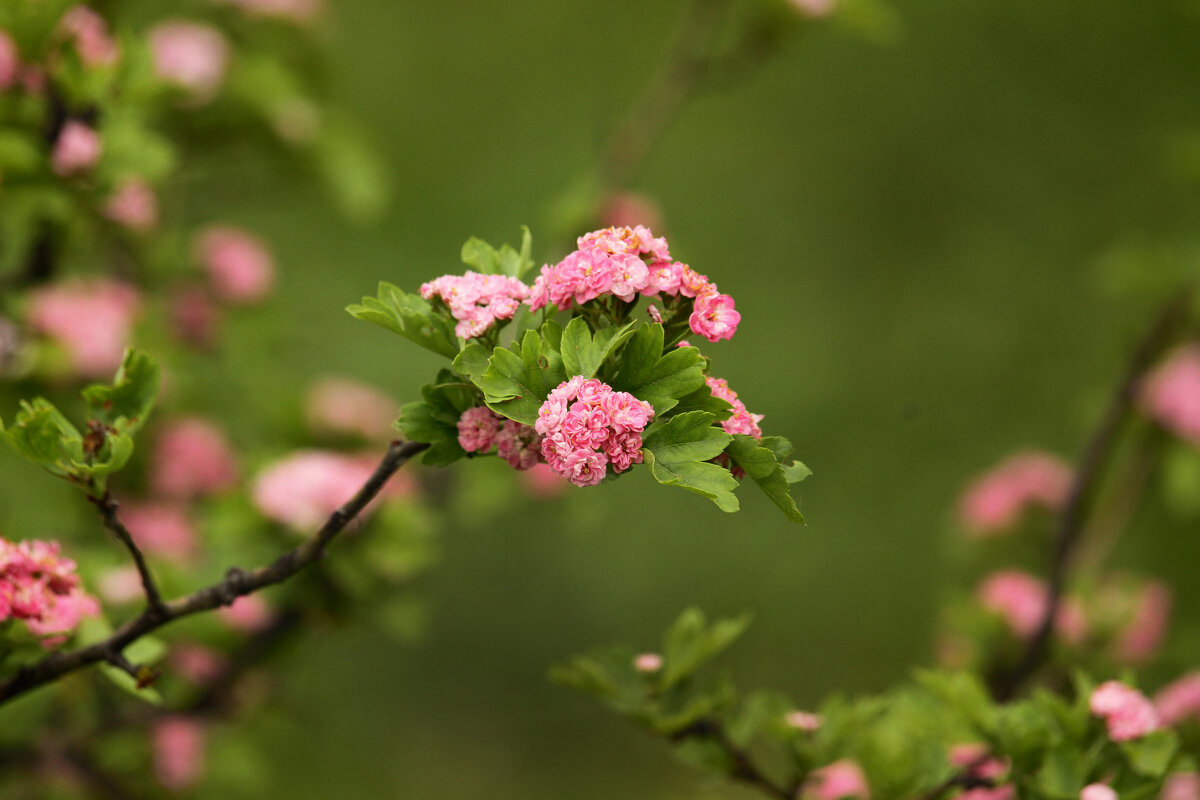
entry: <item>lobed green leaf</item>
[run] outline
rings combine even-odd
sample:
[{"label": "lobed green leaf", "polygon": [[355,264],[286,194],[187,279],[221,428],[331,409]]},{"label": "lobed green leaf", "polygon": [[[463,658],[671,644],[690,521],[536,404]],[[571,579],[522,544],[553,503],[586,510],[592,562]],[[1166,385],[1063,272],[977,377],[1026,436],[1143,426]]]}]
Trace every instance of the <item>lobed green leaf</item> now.
[{"label": "lobed green leaf", "polygon": [[448,314],[435,311],[432,305],[420,296],[407,293],[390,283],[380,282],[377,297],[364,297],[362,303],[349,305],[346,310],[355,318],[376,324],[393,331],[423,347],[451,359],[456,358],[460,351],[459,341],[455,333],[455,324]]},{"label": "lobed green leaf", "polygon": [[643,455],[653,477],[661,484],[674,485],[710,498],[722,511],[733,512],[739,509],[738,499],[732,494],[739,484],[726,468],[708,462],[722,453],[732,440],[731,436],[713,425],[713,414],[696,411],[674,416],[665,423],[651,428],[643,440]]}]

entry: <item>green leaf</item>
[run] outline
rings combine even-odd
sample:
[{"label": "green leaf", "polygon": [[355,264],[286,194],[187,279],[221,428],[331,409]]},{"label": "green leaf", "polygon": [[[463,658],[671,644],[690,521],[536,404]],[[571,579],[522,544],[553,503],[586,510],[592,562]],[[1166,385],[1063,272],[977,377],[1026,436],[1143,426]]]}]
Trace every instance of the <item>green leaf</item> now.
[{"label": "green leaf", "polygon": [[485,274],[499,274],[520,279],[534,264],[531,255],[532,240],[528,226],[522,226],[522,246],[519,252],[506,243],[498,250],[478,237],[472,237],[464,243],[461,253],[461,260],[468,266],[474,267],[478,272]]},{"label": "green leaf", "polygon": [[156,363],[144,353],[131,348],[126,350],[123,360],[111,386],[93,385],[83,390],[83,397],[89,408],[92,418],[105,424],[124,434],[133,434],[145,424],[157,400],[160,384],[160,370]]},{"label": "green leaf", "polygon": [[486,371],[492,354],[483,346],[475,342],[469,342],[455,359],[452,365],[454,371],[468,378],[477,385]]},{"label": "green leaf", "polygon": [[671,410],[672,414],[679,414],[691,411],[704,411],[714,415],[714,421],[719,422],[728,419],[732,416],[732,405],[725,400],[712,395],[710,387],[705,383],[695,391],[681,398]]},{"label": "green leaf", "polygon": [[706,462],[722,453],[732,440],[730,435],[712,425],[714,415],[697,411],[674,416],[666,423],[652,428],[643,439],[643,455],[652,475],[661,484],[674,485],[710,498],[724,511],[731,512],[738,510],[739,505],[736,497],[732,493],[739,485],[728,470],[718,465]]},{"label": "green leaf", "polygon": [[457,423],[463,412],[478,404],[478,393],[471,387],[458,382],[455,375],[451,371],[443,369],[437,375],[438,384],[424,386],[421,391],[424,401],[407,404],[401,408],[400,416],[395,425],[408,440],[430,444],[430,448],[420,455],[421,463],[432,466],[445,466],[465,456],[466,452],[459,446]]},{"label": "green leaf", "polygon": [[668,631],[664,640],[663,651],[664,664],[662,678],[662,688],[667,689],[690,677],[740,637],[751,621],[750,615],[716,621],[710,627],[700,609],[690,608],[681,615]]},{"label": "green leaf", "polygon": [[68,478],[73,464],[83,462],[83,437],[70,421],[65,418],[53,405],[43,398],[37,398],[31,402],[22,400],[14,423],[6,428],[0,423],[0,434],[8,444],[18,455],[60,477]]},{"label": "green leaf", "polygon": [[1049,751],[1036,775],[1036,785],[1046,796],[1060,800],[1073,800],[1077,798],[1086,781],[1086,773],[1083,754],[1077,745],[1065,744]]},{"label": "green leaf", "polygon": [[346,311],[356,318],[382,326],[399,334],[421,346],[452,359],[458,356],[460,349],[453,320],[447,313],[435,311],[430,303],[417,295],[412,295],[387,282],[380,282],[377,297],[364,297],[362,303],[348,306]]},{"label": "green leaf", "polygon": [[663,355],[664,332],[662,326],[655,323],[638,328],[625,345],[618,362],[618,371],[611,383],[614,390],[627,392],[654,406],[656,416],[660,418],[686,397],[705,385],[704,376],[705,360],[697,348],[676,348]]},{"label": "green leaf", "polygon": [[750,435],[736,434],[726,452],[780,509],[789,520],[804,525],[804,519],[789,491],[789,480],[784,468],[777,461],[775,447],[780,452],[791,452],[790,443],[780,437],[770,437],[772,441],[763,446]]},{"label": "green leaf", "polygon": [[608,328],[597,331],[593,336],[587,322],[581,317],[575,317],[567,326],[562,335],[560,346],[562,359],[565,372],[568,377],[579,375],[589,379],[594,377],[601,366],[612,352],[632,335],[634,323],[629,323],[619,328]]},{"label": "green leaf", "polygon": [[493,353],[486,371],[476,383],[483,390],[485,402],[494,412],[527,425],[533,425],[537,418],[538,410],[550,392],[566,379],[561,355],[550,343],[535,331],[528,331],[521,342],[514,342],[510,348],[497,348]]},{"label": "green leaf", "polygon": [[1162,729],[1152,732],[1137,740],[1122,742],[1120,746],[1132,770],[1142,775],[1153,778],[1162,778],[1170,767],[1179,745],[1178,737],[1171,729]]}]

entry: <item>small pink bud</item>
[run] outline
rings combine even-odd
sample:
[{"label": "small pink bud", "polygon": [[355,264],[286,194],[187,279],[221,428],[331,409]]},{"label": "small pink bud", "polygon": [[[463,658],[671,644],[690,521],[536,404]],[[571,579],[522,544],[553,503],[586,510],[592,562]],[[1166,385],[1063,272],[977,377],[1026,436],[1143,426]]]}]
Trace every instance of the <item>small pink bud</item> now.
[{"label": "small pink bud", "polygon": [[803,711],[795,710],[786,714],[785,718],[785,722],[788,726],[801,731],[808,732],[814,732],[820,728],[823,722],[823,718],[820,715]]},{"label": "small pink bud", "polygon": [[1080,793],[1080,800],[1118,800],[1118,795],[1110,786],[1100,783],[1093,783],[1084,787]]},{"label": "small pink bud", "polygon": [[813,782],[813,794],[820,800],[839,800],[846,797],[869,798],[868,785],[861,769],[855,761],[848,759],[841,759],[813,772],[809,779]]},{"label": "small pink bud", "polygon": [[634,662],[635,669],[644,673],[653,673],[659,671],[663,665],[663,660],[662,656],[656,653],[648,652],[639,655],[635,657]]},{"label": "small pink bud", "polygon": [[215,225],[204,230],[197,239],[196,250],[198,259],[207,272],[214,292],[219,298],[231,303],[250,304],[263,300],[272,290],[275,278],[275,264],[270,252],[259,238],[242,229],[233,226]]},{"label": "small pink bud", "polygon": [[51,158],[52,168],[57,175],[64,177],[84,172],[91,169],[100,159],[102,148],[100,137],[94,129],[83,123],[75,120],[70,120],[63,127],[55,143]]},{"label": "small pink bud", "polygon": [[837,4],[837,0],[789,0],[794,8],[801,14],[806,17],[815,18],[827,16],[833,11]]}]

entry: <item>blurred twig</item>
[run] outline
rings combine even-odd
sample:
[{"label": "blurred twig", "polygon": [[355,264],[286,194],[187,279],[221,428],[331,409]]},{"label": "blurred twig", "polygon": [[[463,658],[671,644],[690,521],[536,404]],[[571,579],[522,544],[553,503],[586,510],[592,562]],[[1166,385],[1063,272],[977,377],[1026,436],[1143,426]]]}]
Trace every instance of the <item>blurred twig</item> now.
[{"label": "blurred twig", "polygon": [[786,800],[791,800],[796,797],[798,787],[777,784],[763,773],[748,753],[733,742],[720,721],[710,718],[703,718],[672,734],[670,738],[674,743],[690,739],[706,739],[717,745],[728,759],[730,766],[728,777],[733,780],[750,786],[770,796]]}]

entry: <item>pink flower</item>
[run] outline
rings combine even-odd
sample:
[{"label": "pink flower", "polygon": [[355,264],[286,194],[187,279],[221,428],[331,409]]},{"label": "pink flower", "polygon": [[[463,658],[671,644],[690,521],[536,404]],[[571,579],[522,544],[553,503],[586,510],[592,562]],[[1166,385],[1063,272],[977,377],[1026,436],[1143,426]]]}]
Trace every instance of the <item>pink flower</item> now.
[{"label": "pink flower", "polygon": [[1102,783],[1093,783],[1084,787],[1080,793],[1080,800],[1118,800],[1118,794],[1109,786]]},{"label": "pink flower", "polygon": [[689,325],[692,331],[703,336],[711,342],[716,342],[722,339],[731,339],[740,323],[741,316],[734,308],[734,299],[728,295],[711,293],[696,297],[694,310],[689,319]]},{"label": "pink flower", "polygon": [[138,233],[148,232],[156,226],[158,219],[158,206],[156,194],[150,185],[144,181],[136,178],[123,181],[107,201],[103,210],[104,215],[113,221]]},{"label": "pink flower", "polygon": [[194,684],[200,685],[207,684],[222,674],[228,663],[224,655],[209,647],[192,643],[179,643],[172,647],[168,659],[171,667],[187,680]]},{"label": "pink flower", "polygon": [[203,724],[197,718],[182,716],[168,716],[155,721],[151,730],[151,741],[154,758],[154,770],[156,778],[166,789],[177,792],[185,790],[196,784],[205,771],[206,734]]},{"label": "pink flower", "polygon": [[196,533],[184,507],[177,504],[165,502],[122,503],[120,511],[121,518],[138,546],[148,554],[159,555],[184,564],[194,556],[197,548]]},{"label": "pink flower", "polygon": [[119,48],[108,32],[107,22],[101,16],[87,6],[79,5],[70,9],[63,17],[60,24],[63,31],[73,38],[81,60],[87,66],[94,68],[113,65],[120,56]]},{"label": "pink flower", "polygon": [[502,430],[504,419],[485,406],[478,406],[466,410],[461,416],[457,424],[458,430],[458,442],[465,451],[484,453],[490,451],[495,438]]},{"label": "pink flower", "polygon": [[986,744],[978,742],[956,744],[950,748],[948,755],[949,763],[959,768],[968,769],[971,776],[985,780],[996,781],[1003,777],[1009,770],[1009,766],[1006,761],[990,755],[990,750]]},{"label": "pink flower", "polygon": [[1162,790],[1159,796],[1159,800],[1200,800],[1200,773],[1192,772],[1175,772],[1167,776]]},{"label": "pink flower", "polygon": [[536,499],[549,500],[562,494],[569,484],[562,475],[556,472],[546,463],[537,463],[528,469],[520,472],[521,484],[529,495]]},{"label": "pink flower", "polygon": [[198,102],[206,102],[215,95],[224,79],[230,57],[230,46],[222,33],[211,25],[181,20],[171,20],[160,23],[151,29],[149,37],[156,72],[162,80],[184,89]]},{"label": "pink flower", "polygon": [[1137,604],[1130,621],[1119,634],[1114,646],[1117,659],[1131,663],[1142,663],[1151,658],[1157,651],[1166,633],[1172,604],[1171,592],[1161,581],[1150,581],[1138,593]]},{"label": "pink flower", "polygon": [[323,524],[331,514],[354,496],[375,470],[374,459],[361,458],[328,451],[299,450],[271,464],[259,473],[253,485],[253,502],[266,517],[300,531],[309,531]]},{"label": "pink flower", "polygon": [[221,620],[230,627],[243,632],[252,633],[263,629],[270,625],[274,618],[274,612],[262,597],[256,594],[238,596],[231,605],[222,607],[218,611],[218,615]]},{"label": "pink flower", "polygon": [[575,376],[552,391],[539,409],[535,430],[543,435],[540,445],[542,455],[553,470],[579,486],[594,485],[605,477],[608,465],[612,465],[614,472],[623,472],[635,463],[641,463],[641,433],[652,418],[654,412],[651,406],[627,393],[617,392],[598,380]]},{"label": "pink flower", "polygon": [[223,301],[239,304],[252,304],[263,300],[272,290],[275,279],[275,264],[270,252],[259,238],[240,228],[224,225],[213,225],[202,231],[196,241],[197,258],[208,274],[214,293]]},{"label": "pink flower", "polygon": [[762,439],[762,431],[758,424],[763,419],[763,415],[750,413],[735,391],[730,388],[724,379],[706,376],[705,380],[713,396],[724,400],[732,405],[732,416],[720,423],[723,430],[731,435],[736,434],[749,435],[758,440]]},{"label": "pink flower", "polygon": [[529,297],[529,289],[525,284],[515,278],[498,275],[489,275],[468,271],[462,275],[445,275],[420,286],[420,296],[427,300],[439,299],[449,310],[457,321],[456,335],[465,339],[479,337],[488,331],[497,320],[512,319],[521,301]]},{"label": "pink flower", "polygon": [[540,451],[541,437],[534,428],[506,419],[501,430],[496,436],[497,455],[515,469],[522,471],[527,470],[537,465],[540,459]]},{"label": "pink flower", "polygon": [[960,501],[959,512],[960,518],[969,530],[978,535],[994,534],[1012,528],[1028,507],[1037,506],[1056,511],[1064,502],[1070,490],[1073,474],[1071,468],[1056,456],[1034,451],[1015,454],[972,483]]},{"label": "pink flower", "polygon": [[1109,681],[1094,689],[1090,699],[1090,708],[1093,714],[1105,719],[1110,739],[1118,742],[1139,738],[1159,728],[1160,722],[1154,705],[1137,690],[1117,681]]},{"label": "pink flower", "polygon": [[812,783],[811,790],[818,800],[838,800],[846,797],[869,798],[868,785],[860,767],[854,760],[843,759],[832,763],[813,772],[810,779]]},{"label": "pink flower", "polygon": [[397,406],[390,398],[371,386],[347,379],[337,378],[323,378],[309,388],[306,400],[306,417],[311,428],[319,432],[353,436],[372,441],[390,439]]},{"label": "pink flower", "polygon": [[83,616],[96,616],[100,610],[97,601],[82,590],[74,562],[61,556],[58,543],[34,540],[13,544],[0,537],[0,622],[11,617],[20,619],[31,633],[38,636],[52,636],[56,645],[64,638],[56,635],[71,633]]},{"label": "pink flower", "polygon": [[131,336],[133,323],[141,304],[141,298],[137,290],[125,284],[105,279],[75,279],[31,291],[27,313],[27,323],[31,329],[49,336],[65,348],[74,372],[87,377],[110,377],[120,364]]},{"label": "pink flower", "polygon": [[823,719],[820,715],[809,712],[795,710],[785,714],[785,724],[794,729],[806,732],[814,732],[820,728],[823,723]]},{"label": "pink flower", "polygon": [[298,24],[307,24],[316,19],[323,10],[323,2],[319,0],[213,0],[237,7],[248,15],[277,18]]},{"label": "pink flower", "polygon": [[794,8],[800,13],[805,16],[814,18],[826,16],[832,12],[836,6],[838,0],[789,0]]},{"label": "pink flower", "polygon": [[87,171],[94,167],[101,157],[102,145],[100,138],[96,131],[87,125],[76,120],[69,120],[62,128],[55,143],[51,157],[52,170],[59,176],[65,177]]},{"label": "pink flower", "polygon": [[1146,378],[1141,390],[1140,401],[1144,410],[1164,427],[1193,444],[1200,445],[1200,344],[1193,343],[1180,348],[1173,353]]},{"label": "pink flower", "polygon": [[21,65],[17,45],[7,31],[0,29],[0,89],[5,91],[15,86],[19,78]]},{"label": "pink flower", "polygon": [[132,565],[115,568],[108,570],[101,575],[97,583],[97,589],[102,598],[109,603],[121,605],[134,602],[143,597],[144,593],[139,573],[136,566]]},{"label": "pink flower", "polygon": [[[984,608],[1003,617],[1013,634],[1020,638],[1028,638],[1034,635],[1046,611],[1047,589],[1043,582],[1025,573],[1013,569],[994,573],[987,577],[979,587],[978,596]],[[1077,644],[1086,633],[1087,622],[1079,605],[1067,598],[1060,604],[1054,626],[1068,643]]]},{"label": "pink flower", "polygon": [[1154,704],[1159,717],[1164,725],[1172,726],[1190,717],[1200,718],[1200,670],[1185,675],[1162,689],[1155,695]]},{"label": "pink flower", "polygon": [[158,437],[151,455],[150,484],[155,493],[176,498],[190,498],[214,494],[233,487],[238,481],[239,471],[233,450],[223,432],[211,422],[198,418],[186,418],[173,421],[164,427]]},{"label": "pink flower", "polygon": [[659,671],[663,665],[663,658],[659,653],[646,652],[635,657],[634,662],[635,669],[640,672],[647,673],[653,673]]}]

